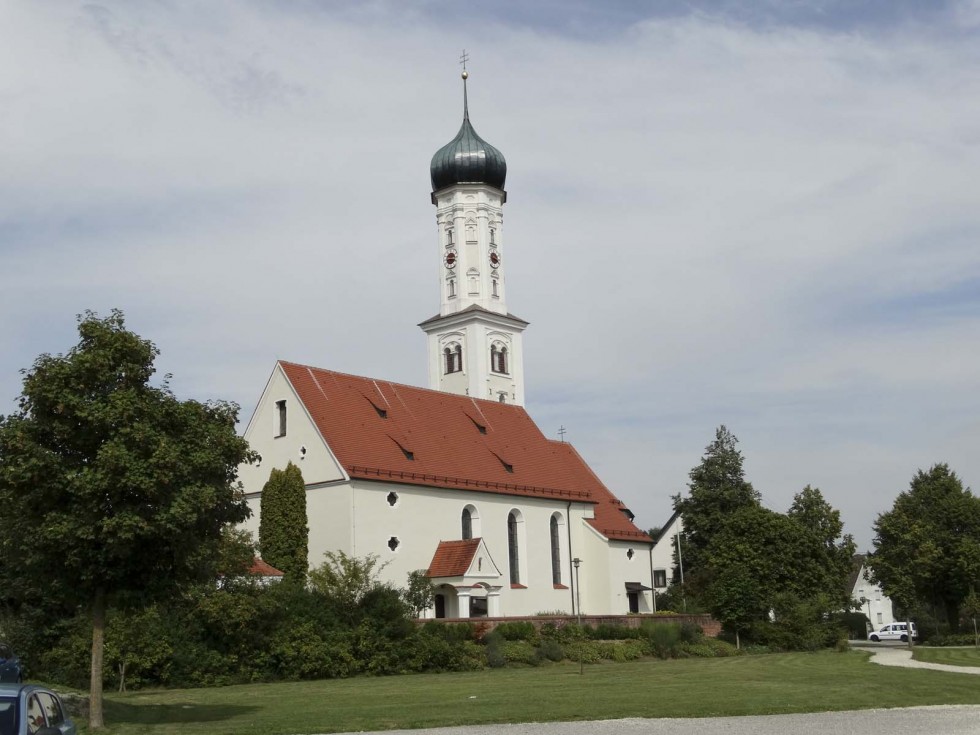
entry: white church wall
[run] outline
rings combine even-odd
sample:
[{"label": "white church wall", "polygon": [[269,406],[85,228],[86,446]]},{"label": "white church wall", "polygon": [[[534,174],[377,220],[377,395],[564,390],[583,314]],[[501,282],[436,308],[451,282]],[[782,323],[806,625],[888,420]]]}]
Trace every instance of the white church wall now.
[{"label": "white church wall", "polygon": [[[566,525],[568,509],[565,501],[373,482],[355,481],[353,486],[352,515],[353,541],[347,552],[359,557],[374,553],[385,566],[380,578],[398,586],[404,586],[410,571],[427,568],[440,540],[457,540],[462,537],[461,520],[463,508],[471,505],[478,513],[472,535],[483,538],[488,552],[502,576],[494,583],[500,586],[500,606],[502,615],[529,615],[544,611],[572,611],[567,525],[559,527],[563,588],[556,589],[552,577],[550,520],[553,513],[560,513]],[[522,516],[521,588],[513,588],[510,583],[507,520],[512,509]],[[330,540],[311,523],[311,546],[321,547],[330,545]],[[583,513],[582,504],[572,504],[572,525],[579,524]],[[389,505],[389,493],[397,493],[395,505]],[[398,546],[393,550],[388,545],[394,536]]]},{"label": "white church wall", "polygon": [[[290,460],[299,467],[308,490],[307,497],[308,515],[312,520],[315,511],[320,519],[327,518],[329,528],[323,529],[338,539],[336,515],[343,511],[330,501],[334,496],[321,496],[309,491],[310,486],[344,481],[345,476],[282,371],[277,364],[271,376],[246,429],[245,438],[262,459],[259,463],[242,465],[238,469],[252,515],[242,526],[257,542],[260,517],[261,491],[273,469],[285,469]],[[285,401],[285,434],[281,434],[279,401]],[[315,558],[311,549],[310,561]],[[347,529],[346,539],[351,535]]]},{"label": "white church wall", "polygon": [[[296,395],[278,364],[273,372],[246,430],[245,437],[252,449],[259,453],[261,461],[256,464],[239,466],[239,476],[247,493],[260,491],[273,468],[284,469],[290,461],[300,467],[306,485],[332,482],[345,479],[345,474],[323,440],[300,400]],[[285,434],[280,434],[278,404],[285,400],[286,418]]]}]

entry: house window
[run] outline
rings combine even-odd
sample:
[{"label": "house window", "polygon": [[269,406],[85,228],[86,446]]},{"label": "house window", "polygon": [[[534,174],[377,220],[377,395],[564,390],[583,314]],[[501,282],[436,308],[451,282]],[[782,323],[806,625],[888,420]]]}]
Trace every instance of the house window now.
[{"label": "house window", "polygon": [[445,373],[448,374],[462,371],[462,350],[461,345],[457,344],[453,347],[448,347],[444,349],[445,365]]},{"label": "house window", "polygon": [[667,585],[667,578],[665,569],[655,569],[653,572],[653,577],[654,587],[659,588],[665,588]]},{"label": "house window", "polygon": [[507,363],[507,347],[494,343],[491,347],[491,368],[493,372],[504,374],[508,374]]},{"label": "house window", "polygon": [[560,539],[558,515],[553,515],[550,520],[551,561],[552,569],[553,584],[558,585],[562,584],[561,577]]},{"label": "house window", "polygon": [[879,625],[883,623],[883,613],[879,612],[878,614],[877,612],[877,622]]},{"label": "house window", "polygon": [[461,527],[462,539],[468,540],[473,538],[472,525],[472,515],[471,511],[468,507],[463,509],[461,520]]},{"label": "house window", "polygon": [[276,437],[282,437],[286,435],[286,421],[287,417],[286,404],[285,400],[276,401],[277,414]]},{"label": "house window", "polygon": [[508,516],[507,526],[508,534],[509,566],[510,584],[521,584],[520,573],[519,542],[518,535],[518,519],[516,513],[512,511]]}]

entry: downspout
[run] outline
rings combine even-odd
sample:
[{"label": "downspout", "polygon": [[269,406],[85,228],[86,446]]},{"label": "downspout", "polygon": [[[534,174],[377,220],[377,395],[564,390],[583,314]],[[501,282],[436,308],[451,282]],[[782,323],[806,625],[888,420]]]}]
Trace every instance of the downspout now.
[{"label": "downspout", "polygon": [[572,552],[571,527],[571,520],[570,513],[571,501],[569,500],[566,507],[566,526],[568,541],[568,548],[569,552],[567,561],[570,583],[569,588],[571,592],[572,615],[576,615],[575,592],[575,583],[572,565],[572,559],[574,555]]},{"label": "downspout", "polygon": [[649,556],[649,565],[651,586],[652,594],[653,612],[657,613],[657,601],[656,603],[657,591],[654,582],[652,555],[654,544],[651,544],[648,550]]}]

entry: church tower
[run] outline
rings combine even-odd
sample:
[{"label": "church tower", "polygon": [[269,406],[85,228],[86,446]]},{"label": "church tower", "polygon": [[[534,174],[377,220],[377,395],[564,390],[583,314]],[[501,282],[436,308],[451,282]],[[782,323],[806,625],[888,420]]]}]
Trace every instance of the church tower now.
[{"label": "church tower", "polygon": [[505,201],[506,162],[501,152],[478,136],[469,120],[466,84],[468,73],[463,71],[464,111],[463,122],[456,136],[434,154],[430,167],[432,189],[431,200],[437,209],[440,304],[439,314],[419,324],[428,337],[429,388],[524,406],[522,332],[529,324],[506,311],[505,256],[501,209]]}]

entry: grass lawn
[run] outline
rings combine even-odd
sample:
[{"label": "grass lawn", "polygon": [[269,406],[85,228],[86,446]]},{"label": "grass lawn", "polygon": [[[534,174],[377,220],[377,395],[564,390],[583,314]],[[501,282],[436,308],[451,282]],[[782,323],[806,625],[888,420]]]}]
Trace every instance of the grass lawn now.
[{"label": "grass lawn", "polygon": [[916,647],[912,650],[914,659],[925,662],[964,666],[980,667],[980,649],[973,647],[930,648]]},{"label": "grass lawn", "polygon": [[866,652],[779,654],[710,659],[656,660],[587,666],[581,676],[578,665],[565,663],[532,668],[511,668],[469,673],[413,675],[373,678],[232,686],[220,688],[139,692],[107,696],[106,719],[112,733],[277,735],[442,726],[502,722],[604,719],[630,717],[683,717],[763,714],[942,704],[980,704],[980,690],[974,677],[950,673],[879,666],[869,663]]}]

